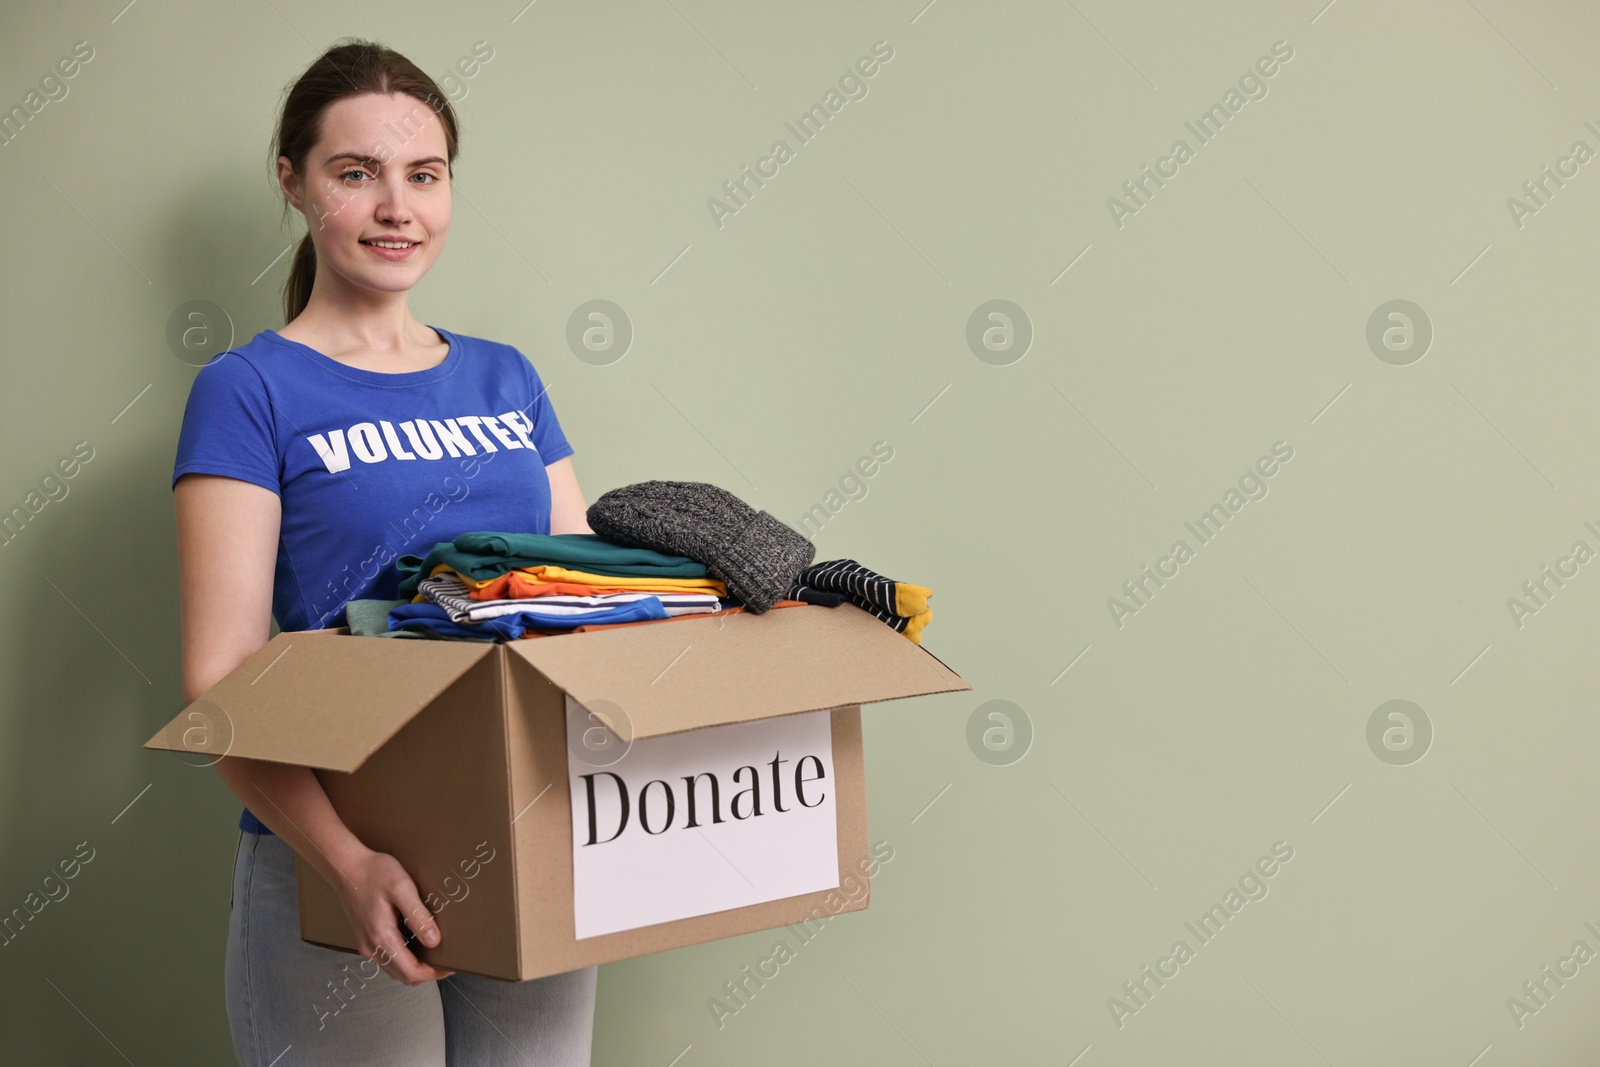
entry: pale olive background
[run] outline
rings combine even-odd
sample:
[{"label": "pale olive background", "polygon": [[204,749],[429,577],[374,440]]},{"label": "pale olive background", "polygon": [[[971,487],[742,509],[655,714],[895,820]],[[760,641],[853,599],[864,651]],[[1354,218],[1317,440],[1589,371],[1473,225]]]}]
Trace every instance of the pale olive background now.
[{"label": "pale olive background", "polygon": [[[1595,8],[1570,2],[1042,3],[535,3],[8,3],[0,30],[0,104],[9,109],[80,39],[97,55],[0,155],[4,205],[1,505],[17,503],[77,440],[96,456],[0,556],[0,911],[16,907],[81,840],[97,850],[70,890],[0,952],[0,1032],[15,1063],[209,1064],[229,1061],[221,975],[237,804],[213,773],[138,746],[181,706],[170,475],[192,369],[168,347],[168,317],[187,300],[218,304],[239,342],[276,325],[289,241],[265,169],[279,90],[341,35],[380,38],[438,77],[482,40],[494,50],[458,104],[464,131],[449,247],[412,299],[421,320],[517,345],[548,381],[588,496],[647,477],[713,481],[794,525],[880,439],[895,455],[817,536],[818,559],[845,557],[936,590],[926,645],[972,683],[972,692],[868,707],[865,717],[871,834],[895,847],[866,912],[837,919],[720,1031],[707,1001],[775,941],[765,932],[602,968],[594,1063],[639,1064],[1589,1064],[1600,1036],[1600,963],[1590,963],[1519,1030],[1506,999],[1600,923],[1595,642],[1600,563],[1590,563],[1519,629],[1506,601],[1599,524],[1594,307],[1600,162],[1590,163],[1519,229],[1505,202],[1580,139],[1600,151]],[[1281,439],[1295,458],[1120,630],[1105,603]],[[1137,215],[1115,226],[1106,204],[1280,39],[1295,56]],[[1424,308],[1436,334],[1424,359],[1395,367],[1367,347],[1368,316],[1395,298]],[[1393,698],[1417,703],[1435,731],[1424,759],[1396,767],[1368,748],[1368,717]],[[622,307],[635,333],[623,359],[595,366],[567,347],[568,316],[596,298]],[[1023,759],[995,767],[968,749],[968,717],[990,699],[1015,702],[1034,729]],[[967,347],[968,316],[996,298],[1021,307],[1035,335],[1023,358],[996,366]],[[1210,945],[1184,931],[1278,840],[1295,856]],[[809,145],[784,130],[880,39],[895,55]],[[796,157],[719,230],[705,202],[781,137]],[[1119,1030],[1106,1002],[1182,937],[1197,955]]]}]

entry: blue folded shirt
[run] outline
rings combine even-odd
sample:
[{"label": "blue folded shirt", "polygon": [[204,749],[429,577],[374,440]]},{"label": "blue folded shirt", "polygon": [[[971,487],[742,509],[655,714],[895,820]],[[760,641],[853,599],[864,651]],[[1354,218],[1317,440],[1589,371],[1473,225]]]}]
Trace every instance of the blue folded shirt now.
[{"label": "blue folded shirt", "polygon": [[528,628],[570,630],[582,625],[620,623],[670,618],[661,601],[655,597],[647,597],[608,608],[577,614],[556,614],[529,609],[490,618],[478,623],[463,624],[452,621],[444,608],[432,602],[405,604],[391,610],[388,615],[390,630],[425,630],[440,636],[492,640],[519,639]]}]

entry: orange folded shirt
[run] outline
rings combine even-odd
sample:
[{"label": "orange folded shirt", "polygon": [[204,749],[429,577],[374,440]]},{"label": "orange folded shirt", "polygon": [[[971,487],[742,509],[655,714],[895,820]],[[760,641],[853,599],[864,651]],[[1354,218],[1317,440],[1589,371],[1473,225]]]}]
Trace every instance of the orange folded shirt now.
[{"label": "orange folded shirt", "polygon": [[516,599],[561,593],[588,595],[624,592],[707,592],[722,598],[728,595],[725,583],[713,578],[653,578],[605,576],[549,565],[515,569],[495,578],[481,581],[461,578],[470,588],[470,597],[481,600]]},{"label": "orange folded shirt", "polygon": [[545,582],[533,581],[511,582],[509,573],[492,580],[482,588],[469,590],[468,595],[477,600],[492,600],[535,597],[549,595],[564,595],[587,596],[620,593],[635,593],[641,590],[618,587],[608,587],[569,582]]}]

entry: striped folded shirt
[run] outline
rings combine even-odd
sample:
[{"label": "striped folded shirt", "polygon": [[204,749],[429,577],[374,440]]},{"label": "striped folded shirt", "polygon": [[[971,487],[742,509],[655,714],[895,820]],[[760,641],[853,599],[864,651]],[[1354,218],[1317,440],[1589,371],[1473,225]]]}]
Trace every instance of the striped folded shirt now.
[{"label": "striped folded shirt", "polygon": [[453,573],[441,573],[419,582],[418,591],[425,599],[443,608],[453,623],[473,623],[534,608],[543,613],[578,617],[587,614],[597,614],[610,608],[648,598],[658,599],[668,617],[714,612],[722,609],[722,602],[713,593],[635,592],[587,595],[548,595],[531,598],[480,600],[470,597],[470,587]]}]

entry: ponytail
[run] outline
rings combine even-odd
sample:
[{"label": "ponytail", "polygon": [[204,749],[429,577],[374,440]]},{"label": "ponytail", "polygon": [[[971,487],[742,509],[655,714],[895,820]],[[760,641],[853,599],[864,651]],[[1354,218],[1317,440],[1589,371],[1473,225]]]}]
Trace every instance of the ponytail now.
[{"label": "ponytail", "polygon": [[292,258],[288,278],[283,289],[285,324],[297,318],[306,307],[309,301],[316,274],[316,258],[314,244],[308,232],[300,241]]}]

